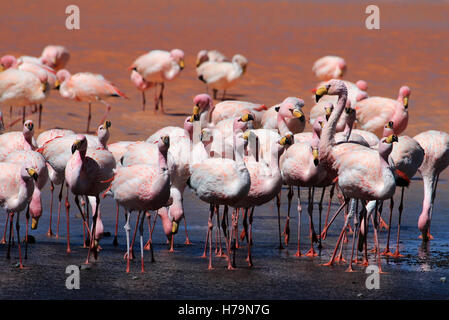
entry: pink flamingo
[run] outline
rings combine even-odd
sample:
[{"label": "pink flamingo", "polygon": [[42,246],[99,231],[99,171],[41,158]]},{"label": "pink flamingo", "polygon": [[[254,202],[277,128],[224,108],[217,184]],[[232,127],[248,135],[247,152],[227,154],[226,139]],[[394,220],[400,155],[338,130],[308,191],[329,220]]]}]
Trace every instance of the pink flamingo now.
[{"label": "pink flamingo", "polygon": [[0,205],[5,208],[9,217],[10,225],[7,258],[10,259],[10,253],[12,229],[14,214],[17,213],[16,226],[17,236],[17,240],[19,251],[19,265],[22,270],[23,266],[22,261],[21,246],[19,217],[21,211],[26,208],[32,197],[34,188],[34,181],[37,181],[38,176],[35,170],[30,166],[19,164],[2,162],[0,165]]},{"label": "pink flamingo", "polygon": [[235,85],[245,72],[249,61],[243,55],[237,54],[233,56],[233,57],[231,62],[224,61],[222,62],[218,62],[210,61],[202,63],[197,69],[197,74],[199,79],[213,89],[213,95],[214,99],[218,99],[216,97],[218,90],[223,90],[222,100],[225,100],[226,90]]},{"label": "pink flamingo", "polygon": [[54,45],[49,45],[44,48],[40,57],[22,56],[19,60],[26,62],[36,63],[45,65],[57,71],[64,68],[68,62],[70,58],[70,54],[68,50],[64,46]]},{"label": "pink flamingo", "polygon": [[312,70],[317,78],[323,81],[334,79],[341,79],[347,69],[346,61],[342,58],[337,56],[325,56],[315,61]]},{"label": "pink flamingo", "polygon": [[47,76],[45,72],[41,72],[39,78],[32,73],[27,71],[11,68],[0,73],[0,105],[5,105],[10,106],[10,115],[12,112],[12,107],[23,107],[22,123],[25,121],[25,107],[29,105],[37,105],[44,101],[49,88],[47,81]]},{"label": "pink flamingo", "polygon": [[[257,136],[251,129],[244,134],[244,139],[250,140],[248,146],[249,152],[249,156],[244,159],[248,171],[250,175],[251,186],[247,195],[233,206],[236,208],[245,208],[243,219],[244,230],[241,236],[242,240],[246,237],[247,241],[248,254],[247,259],[248,264],[251,268],[253,265],[251,257],[252,233],[252,222],[255,207],[262,205],[268,202],[278,195],[282,186],[282,179],[279,167],[279,156],[283,151],[285,146],[289,144],[290,140],[285,137],[270,145],[270,158],[268,162],[256,160],[257,150],[251,150],[250,143],[258,143]],[[234,214],[233,221],[233,229],[234,237],[231,232],[231,239],[235,237],[234,242],[238,236],[237,233],[237,218]],[[234,252],[233,266],[235,266],[235,249]],[[247,218],[249,218],[249,233],[248,231]],[[249,209],[251,210],[248,216]]]},{"label": "pink flamingo", "polygon": [[[336,80],[332,80],[326,85],[316,90],[317,100],[325,94],[332,95],[338,95],[338,100],[336,108],[330,117],[322,132],[319,147],[319,159],[323,164],[330,175],[335,175],[339,187],[345,197],[345,201],[338,211],[342,210],[347,204],[349,198],[365,200],[384,200],[392,197],[395,191],[396,185],[393,169],[388,162],[388,157],[392,149],[392,143],[398,138],[393,135],[380,141],[378,152],[372,149],[358,144],[350,143],[336,144],[335,139],[336,128],[338,120],[344,110],[347,98],[347,89],[343,82]],[[349,219],[353,213],[351,209],[345,220],[345,223],[330,261],[327,265],[332,265],[334,261],[337,250],[347,226]],[[349,270],[352,270],[352,256]]]},{"label": "pink flamingo", "polygon": [[424,159],[419,169],[419,171],[423,178],[424,188],[424,194],[423,207],[418,222],[418,227],[422,234],[422,239],[426,242],[433,238],[430,234],[430,227],[434,204],[439,175],[442,171],[448,167],[449,163],[449,134],[440,131],[430,130],[416,135],[414,138],[424,150]]},{"label": "pink flamingo", "polygon": [[386,123],[393,120],[394,126],[393,131],[397,135],[401,133],[406,129],[408,122],[408,112],[409,98],[411,91],[408,86],[402,86],[399,91],[399,94],[397,100],[381,97],[372,97],[359,101],[355,106],[357,113],[358,128],[369,131],[374,133],[380,137]]},{"label": "pink flamingo", "polygon": [[33,136],[34,136],[34,124],[32,120],[27,120],[24,124],[22,133],[19,131],[7,132],[1,135],[0,136],[0,161],[4,160],[11,152],[18,150],[35,150],[37,146]]},{"label": "pink flamingo", "polygon": [[304,102],[302,99],[294,97],[289,97],[284,99],[282,103],[273,106],[266,111],[263,115],[261,123],[261,127],[265,129],[274,129],[278,130],[281,134],[285,134],[286,132],[290,132],[294,134],[300,133],[304,131],[306,121],[305,120],[305,116],[302,110],[304,106]]},{"label": "pink flamingo", "polygon": [[107,109],[105,114],[100,122],[103,123],[106,119],[111,107],[104,99],[111,97],[120,97],[127,98],[125,94],[118,90],[112,83],[105,79],[102,75],[85,72],[71,75],[67,70],[63,69],[58,71],[56,75],[59,86],[59,91],[62,97],[68,99],[79,101],[85,101],[89,103],[89,110],[86,133],[89,133],[89,130],[91,118],[91,106],[92,102],[98,101],[106,105]]},{"label": "pink flamingo", "polygon": [[[134,210],[139,211],[139,221],[141,211],[153,210],[157,210],[166,205],[170,195],[170,179],[167,164],[167,152],[170,145],[170,138],[167,136],[163,136],[158,143],[158,163],[155,165],[139,164],[128,166],[119,167],[115,170],[113,179],[110,190],[114,198],[120,205],[124,206],[126,211],[130,212]],[[126,272],[130,272],[130,251],[129,234],[130,228],[129,224],[130,214],[127,214],[125,228],[127,235],[127,265]],[[143,249],[143,228],[144,214],[140,222],[141,271],[144,272]]]},{"label": "pink flamingo", "polygon": [[[160,104],[162,112],[164,113],[163,106],[163,93],[165,84],[164,83],[175,79],[184,68],[185,65],[184,60],[184,52],[179,49],[174,49],[169,52],[161,50],[153,50],[137,58],[129,68],[129,69],[138,73],[138,75],[134,74],[134,77],[133,81],[135,84],[140,83],[140,88],[138,87],[143,93],[143,105],[145,105],[145,101],[144,90],[155,85],[155,110],[158,110],[159,104]],[[161,87],[159,95],[157,95],[157,86],[159,83]],[[138,77],[139,74],[141,78]]]},{"label": "pink flamingo", "polygon": [[223,54],[216,50],[202,50],[198,52],[197,57],[196,64],[196,68],[197,68],[207,61],[218,62],[228,61],[228,60]]},{"label": "pink flamingo", "polygon": [[[206,246],[209,239],[209,270],[212,269],[212,233],[213,225],[212,220],[215,207],[219,205],[233,206],[247,195],[250,189],[250,175],[246,167],[243,157],[243,150],[245,141],[241,132],[240,118],[235,118],[233,128],[235,160],[218,158],[209,158],[197,163],[191,164],[191,176],[188,183],[198,197],[205,202],[210,203],[210,211],[206,241]],[[231,262],[228,240],[226,241],[228,261],[228,269],[233,269]],[[227,207],[224,208],[226,213]]]},{"label": "pink flamingo", "polygon": [[79,205],[78,195],[94,196],[96,204],[95,212],[92,219],[93,221],[92,233],[90,238],[91,242],[89,246],[89,250],[86,263],[89,263],[89,257],[91,249],[93,246],[95,260],[97,257],[97,248],[98,244],[96,238],[96,228],[98,213],[100,202],[99,194],[107,189],[113,176],[113,170],[116,166],[113,154],[104,149],[88,149],[88,139],[83,135],[77,135],[76,140],[72,146],[72,155],[68,161],[65,170],[65,179],[68,188],[75,196],[75,201],[82,215],[84,221],[84,216]]}]

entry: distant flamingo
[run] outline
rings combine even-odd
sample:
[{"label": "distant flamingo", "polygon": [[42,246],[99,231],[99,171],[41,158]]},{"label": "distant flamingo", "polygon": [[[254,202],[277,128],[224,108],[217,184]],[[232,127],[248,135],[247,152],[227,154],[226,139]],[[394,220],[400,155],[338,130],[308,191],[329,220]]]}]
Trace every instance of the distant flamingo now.
[{"label": "distant flamingo", "polygon": [[91,118],[91,106],[92,102],[98,101],[104,104],[108,108],[100,123],[103,123],[106,119],[111,107],[104,99],[111,97],[120,97],[127,98],[125,94],[118,90],[112,83],[105,79],[102,75],[85,72],[72,75],[66,70],[64,69],[57,72],[57,80],[59,84],[59,90],[62,97],[67,99],[79,101],[85,101],[89,103],[89,110],[86,133],[89,133],[89,130]]},{"label": "distant flamingo", "polygon": [[341,79],[346,71],[347,67],[345,60],[343,58],[336,56],[326,56],[317,60],[314,64],[312,70],[316,77],[321,80],[325,81],[333,79]]},{"label": "distant flamingo", "polygon": [[75,196],[75,201],[82,214],[77,195],[94,196],[96,204],[95,212],[92,218],[93,222],[92,233],[90,238],[91,242],[89,246],[89,250],[86,263],[89,263],[89,257],[91,249],[93,249],[95,260],[97,257],[97,248],[98,244],[96,238],[96,229],[98,210],[100,203],[100,193],[107,189],[113,176],[113,170],[115,167],[115,161],[113,156],[109,151],[102,149],[88,149],[88,139],[83,135],[77,135],[76,140],[72,146],[72,155],[68,161],[65,170],[65,179],[68,188]]},{"label": "distant flamingo", "polygon": [[70,58],[70,54],[68,50],[64,46],[54,45],[49,45],[44,48],[40,57],[39,58],[27,56],[22,56],[19,60],[27,62],[36,63],[40,63],[52,68],[57,71],[64,68],[68,62]]},{"label": "distant flamingo", "polygon": [[386,123],[393,121],[394,125],[393,129],[395,134],[398,135],[406,129],[408,122],[408,112],[409,98],[411,91],[408,86],[402,86],[399,91],[399,94],[397,100],[381,97],[371,97],[357,102],[355,107],[357,114],[358,128],[375,133],[378,137],[382,137],[382,132]]},{"label": "distant flamingo", "polygon": [[21,249],[21,245],[19,216],[21,211],[26,208],[32,197],[34,188],[34,181],[36,181],[38,177],[37,173],[31,166],[19,164],[2,162],[0,165],[0,205],[8,212],[10,224],[7,258],[10,259],[10,252],[13,220],[15,212],[17,215],[16,224],[17,238],[17,242],[19,250],[19,265],[22,270],[23,267]]},{"label": "distant flamingo", "polygon": [[[250,175],[245,165],[243,157],[243,150],[245,142],[243,135],[240,130],[239,118],[236,118],[233,125],[234,147],[235,160],[218,158],[208,158],[199,163],[196,163],[191,166],[191,176],[189,180],[189,185],[200,199],[210,204],[210,212],[208,224],[208,230],[206,240],[206,244],[209,239],[209,269],[212,269],[212,230],[213,226],[212,221],[215,206],[222,205],[229,206],[233,206],[247,195],[250,189]],[[228,255],[228,269],[233,269],[230,257],[230,250],[228,241],[226,241]]]},{"label": "distant flamingo", "polygon": [[[129,212],[135,210],[139,211],[139,218],[141,213],[150,210],[157,210],[166,205],[170,195],[170,179],[167,164],[167,153],[170,142],[170,137],[164,136],[158,143],[159,157],[158,164],[154,165],[137,164],[137,165],[126,166],[115,169],[114,176],[110,189],[115,200]],[[130,214],[127,214],[127,219],[125,227],[127,238],[127,265],[126,272],[129,272],[130,265],[129,222]],[[144,214],[140,222],[141,271],[144,272],[143,249],[143,228]]]},{"label": "distant flamingo", "polygon": [[213,95],[214,99],[218,99],[216,97],[218,90],[223,90],[222,100],[225,100],[226,90],[235,85],[245,72],[248,64],[248,60],[243,55],[237,54],[232,57],[232,62],[225,62],[227,61],[219,62],[209,61],[202,64],[197,68],[197,74],[199,79],[213,89]]},{"label": "distant flamingo", "polygon": [[306,121],[304,113],[302,109],[304,106],[304,102],[302,99],[294,97],[287,97],[281,103],[271,107],[264,113],[262,119],[261,123],[261,127],[265,129],[276,129],[282,134],[289,132],[294,133],[292,134],[300,133],[304,131]]},{"label": "distant flamingo", "polygon": [[205,62],[209,61],[216,62],[220,62],[227,61],[227,59],[223,54],[216,50],[202,50],[198,52],[197,56],[196,65],[196,69],[200,66]]},{"label": "distant flamingo", "polygon": [[[165,82],[175,79],[184,68],[184,52],[179,49],[174,49],[169,52],[161,50],[153,50],[137,58],[129,68],[129,69],[138,73],[141,76],[140,80],[136,74],[133,80],[135,84],[140,82],[141,84],[139,90],[144,91],[140,88],[155,86],[155,110],[158,110],[159,104],[160,104],[162,112],[164,113],[163,104],[163,94]],[[157,86],[159,83],[161,87],[159,95],[157,95]],[[143,94],[143,107],[145,104],[145,97]]]},{"label": "distant flamingo", "polygon": [[437,186],[440,173],[448,167],[449,163],[449,134],[440,131],[430,130],[416,135],[414,138],[424,150],[424,159],[419,169],[419,171],[423,178],[424,188],[424,194],[423,207],[418,222],[418,227],[422,234],[423,241],[427,241],[431,239],[430,228]]}]

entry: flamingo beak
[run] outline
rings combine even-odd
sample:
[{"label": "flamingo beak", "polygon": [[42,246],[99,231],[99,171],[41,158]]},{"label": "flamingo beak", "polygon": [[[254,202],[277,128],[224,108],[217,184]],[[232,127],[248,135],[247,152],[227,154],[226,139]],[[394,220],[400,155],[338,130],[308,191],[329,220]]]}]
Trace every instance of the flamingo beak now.
[{"label": "flamingo beak", "polygon": [[250,113],[246,113],[248,114],[244,114],[241,118],[241,121],[246,122],[253,120],[254,120],[254,116]]},{"label": "flamingo beak", "polygon": [[319,123],[322,129],[324,128],[325,124],[323,121],[320,121]]},{"label": "flamingo beak", "polygon": [[181,69],[182,71],[185,67],[185,65],[184,60],[180,60],[179,65],[179,66]]},{"label": "flamingo beak", "polygon": [[165,146],[166,145],[168,148],[170,145],[170,140],[169,136],[165,136],[161,138]]},{"label": "flamingo beak", "polygon": [[61,89],[60,88],[60,81],[58,80],[56,80],[54,85],[54,89],[57,90]]},{"label": "flamingo beak", "polygon": [[252,131],[248,130],[244,132],[243,137],[244,140],[248,140],[251,132]]},{"label": "flamingo beak", "polygon": [[72,155],[76,150],[80,149],[79,148],[81,143],[81,140],[76,140],[73,144],[71,148]]},{"label": "flamingo beak", "polygon": [[32,168],[28,168],[26,169],[30,177],[31,177],[36,181],[37,181],[38,175],[36,171]]},{"label": "flamingo beak", "polygon": [[32,230],[36,230],[38,226],[38,218],[32,217],[32,221],[31,228]]},{"label": "flamingo beak", "polygon": [[313,149],[312,152],[314,165],[317,166],[318,166],[319,162],[319,154],[318,149]]},{"label": "flamingo beak", "polygon": [[196,63],[196,67],[199,67],[201,63],[199,58],[198,60],[197,58]]},{"label": "flamingo beak", "polygon": [[110,120],[106,120],[103,125],[104,127],[108,129],[109,128],[110,128],[112,124]]},{"label": "flamingo beak", "polygon": [[403,100],[404,109],[407,109],[408,107],[408,97],[404,97]]},{"label": "flamingo beak", "polygon": [[3,65],[0,65],[0,72],[3,72],[5,69]]},{"label": "flamingo beak", "polygon": [[300,119],[298,120],[303,121],[305,120],[305,116],[303,112],[300,110],[294,110],[292,113],[294,117]]},{"label": "flamingo beak", "polygon": [[327,95],[328,90],[325,86],[322,86],[318,88],[315,93],[316,101],[317,103],[326,93]]},{"label": "flamingo beak", "polygon": [[388,136],[385,141],[390,144],[392,144],[394,142],[398,142],[398,137],[396,135],[392,134],[393,135]]},{"label": "flamingo beak", "polygon": [[199,106],[197,105],[196,104],[193,108],[193,112],[191,113],[193,113],[192,118],[193,120],[198,121],[199,119],[200,111],[201,111]]},{"label": "flamingo beak", "polygon": [[172,234],[176,234],[178,232],[178,228],[179,226],[177,222],[173,221],[172,224]]},{"label": "flamingo beak", "polygon": [[329,118],[332,112],[332,109],[330,107],[326,107],[325,109],[326,115],[326,120],[329,120]]}]

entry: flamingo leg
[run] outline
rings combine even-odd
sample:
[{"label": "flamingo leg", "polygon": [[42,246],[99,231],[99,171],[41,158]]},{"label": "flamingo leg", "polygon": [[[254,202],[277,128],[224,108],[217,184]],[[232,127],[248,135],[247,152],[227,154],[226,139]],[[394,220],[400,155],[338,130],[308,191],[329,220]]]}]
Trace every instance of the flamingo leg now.
[{"label": "flamingo leg", "polygon": [[51,201],[50,199],[50,211],[49,224],[49,228],[47,232],[47,236],[49,237],[53,236],[53,233],[51,228],[52,222],[52,218],[53,204],[54,186],[53,182],[50,181]]},{"label": "flamingo leg", "polygon": [[143,90],[142,93],[142,111],[145,111],[146,100],[145,96],[145,92]]},{"label": "flamingo leg", "polygon": [[188,245],[192,245],[192,243],[189,239],[187,229],[187,224],[185,214],[184,217],[184,223],[185,229],[186,239],[184,243],[184,244]]},{"label": "flamingo leg", "polygon": [[252,238],[252,227],[253,219],[254,207],[252,207],[252,208],[249,215],[249,235],[247,238],[248,252],[248,256],[247,260],[249,267],[252,267],[253,265],[251,254],[251,248],[253,243]]},{"label": "flamingo leg", "polygon": [[79,199],[76,195],[75,198],[75,203],[80,212],[81,216],[83,220],[83,228],[87,229],[88,235],[90,239],[91,237],[90,230],[84,214],[80,204]]},{"label": "flamingo leg", "polygon": [[376,209],[374,215],[371,216],[371,220],[373,225],[376,250],[377,261],[378,263],[379,272],[382,273],[381,263],[379,246],[378,235],[377,231],[378,229],[379,224],[376,221],[377,217],[377,207],[378,203],[376,200]]},{"label": "flamingo leg", "polygon": [[321,236],[324,240],[325,239],[327,232],[328,228],[332,225],[333,222],[341,211],[346,205],[346,204],[344,201],[337,210],[336,212],[329,223],[330,224],[327,224],[321,234]]},{"label": "flamingo leg", "polygon": [[161,109],[162,113],[165,113],[163,106],[163,93],[165,85],[163,82],[159,85],[161,85],[161,88],[159,98]]},{"label": "flamingo leg", "polygon": [[26,110],[26,108],[24,105],[23,107],[22,111],[23,109],[22,116],[22,126],[25,122]]},{"label": "flamingo leg", "polygon": [[70,245],[70,233],[69,228],[70,222],[69,215],[70,205],[68,196],[69,194],[69,189],[67,185],[66,187],[67,192],[66,195],[66,199],[65,203],[66,209],[67,229],[67,253],[69,253],[71,252]]},{"label": "flamingo leg", "polygon": [[231,250],[230,246],[231,236],[229,231],[228,233],[228,224],[229,226],[228,219],[228,210],[229,210],[227,205],[225,205],[222,220],[222,226],[225,238],[226,247],[227,253],[227,259],[228,267],[227,265],[228,270],[232,270],[235,268],[232,266],[231,259]]},{"label": "flamingo leg", "polygon": [[[143,225],[145,216],[145,212],[142,216],[142,218],[140,221],[139,231],[140,235],[140,244],[141,262],[141,272],[143,273],[145,272],[144,265],[144,259],[143,242]],[[139,217],[141,213],[142,212],[139,212]]]},{"label": "flamingo leg", "polygon": [[240,208],[236,208],[236,220],[237,222],[236,227],[236,231],[234,235],[235,235],[235,248],[238,249],[239,247],[238,230],[238,226],[239,216]]},{"label": "flamingo leg", "polygon": [[281,233],[280,216],[280,195],[277,195],[276,198],[277,209],[278,221],[278,227],[279,241],[279,245],[278,249],[280,250],[284,249],[282,245],[281,238]]},{"label": "flamingo leg", "polygon": [[226,90],[223,91],[222,99],[224,102],[226,94]]},{"label": "flamingo leg", "polygon": [[7,259],[9,259],[11,258],[10,254],[11,248],[11,242],[13,226],[13,221],[14,213],[12,212],[9,213],[10,217],[9,222],[10,222],[8,246],[7,255]]},{"label": "flamingo leg", "polygon": [[359,225],[357,214],[358,208],[358,198],[356,201],[356,206],[355,213],[353,218],[354,228],[352,243],[352,247],[350,260],[349,265],[346,271],[347,272],[352,272],[354,271],[352,267],[354,252],[355,245],[356,239],[356,233],[358,233]]},{"label": "flamingo leg", "polygon": [[135,256],[134,255],[133,249],[138,227],[140,218],[140,211],[139,213],[136,222],[135,229],[134,227],[133,237],[131,243],[130,248],[129,250],[131,255],[129,259],[133,260]]},{"label": "flamingo leg", "polygon": [[0,244],[4,244],[6,243],[6,239],[7,229],[9,218],[9,214],[6,215],[6,220],[4,230],[3,237],[0,242]]},{"label": "flamingo leg", "polygon": [[288,199],[288,208],[286,221],[284,230],[283,235],[284,233],[284,242],[286,246],[288,246],[290,230],[289,224],[290,218],[290,212],[292,199],[294,194],[292,186],[289,186]]},{"label": "flamingo leg", "polygon": [[300,249],[300,238],[301,216],[302,208],[300,202],[300,189],[301,188],[297,187],[298,200],[297,207],[298,218],[297,235],[297,251],[295,254],[296,257],[298,257],[302,256]]},{"label": "flamingo leg", "polygon": [[309,196],[308,205],[309,225],[309,234],[311,242],[311,246],[310,250],[306,253],[306,256],[313,257],[317,256],[317,254],[314,249],[313,246],[313,242],[317,242],[317,238],[313,223],[313,211],[314,191],[314,187],[310,188],[310,186],[308,192]]},{"label": "flamingo leg", "polygon": [[118,242],[117,238],[118,234],[118,228],[119,212],[119,204],[117,200],[116,205],[116,218],[115,231],[115,235],[113,241],[113,246],[118,246]]},{"label": "flamingo leg", "polygon": [[[206,254],[208,243],[210,233],[211,229],[209,225],[208,224],[208,228],[206,236],[204,251],[202,256],[200,257],[205,258],[206,258]],[[215,209],[214,208],[214,207],[211,203],[210,205],[210,211]]]},{"label": "flamingo leg", "polygon": [[[336,245],[331,258],[329,262],[323,265],[326,266],[332,266],[336,256],[336,254],[342,239],[347,227],[350,216],[350,214],[348,214],[345,219],[345,221],[344,225],[340,234]],[[347,201],[346,198],[342,206],[340,206],[339,211],[345,207],[348,203],[348,199]]]},{"label": "flamingo leg", "polygon": [[19,222],[20,212],[17,212],[16,224],[17,238],[18,247],[19,253],[19,268],[22,269],[23,269],[22,259],[21,248],[20,230],[20,226]]},{"label": "flamingo leg", "polygon": [[[335,188],[335,184],[333,184],[330,190],[329,200],[327,209],[325,221],[324,225],[324,229],[327,230],[328,220],[330,212],[332,200],[334,193]],[[327,234],[323,231],[325,230],[321,230],[320,239],[322,238],[323,240],[325,239]]]},{"label": "flamingo leg", "polygon": [[39,104],[39,110],[38,125],[39,130],[41,127],[42,113],[43,109],[43,105],[41,104]]},{"label": "flamingo leg", "polygon": [[211,203],[210,208],[210,210],[208,224],[208,229],[206,241],[206,244],[205,251],[207,247],[207,242],[209,239],[209,261],[208,270],[212,270],[213,269],[212,264],[212,240],[213,224],[212,220],[214,212],[214,207]]},{"label": "flamingo leg", "polygon": [[217,96],[218,90],[217,89],[213,89],[213,99],[216,100],[217,100]]},{"label": "flamingo leg", "polygon": [[125,209],[126,220],[126,224],[125,222],[124,228],[126,232],[127,246],[127,255],[126,253],[127,259],[127,263],[126,272],[129,273],[130,271],[130,262],[129,258],[130,256],[129,252],[130,242],[130,227],[129,222],[130,216],[130,212],[128,213]]},{"label": "flamingo leg", "polygon": [[97,96],[97,100],[106,106],[106,111],[101,120],[100,123],[104,123],[108,116],[110,111],[111,111],[112,108],[107,102],[102,99],[98,97]]},{"label": "flamingo leg", "polygon": [[89,251],[92,246],[95,261],[97,259],[98,253],[97,246],[98,248],[98,242],[96,239],[96,227],[98,215],[98,211],[100,203],[100,199],[99,195],[96,195],[96,203],[95,212],[93,216],[92,217],[93,223],[91,240],[91,244],[89,247]]},{"label": "flamingo leg", "polygon": [[23,258],[27,259],[28,247],[28,230],[30,214],[29,213],[29,205],[27,206],[26,217],[26,226],[25,243],[25,257]]},{"label": "flamingo leg", "polygon": [[247,244],[249,240],[248,237],[248,220],[247,222],[248,210],[250,209],[246,208],[244,210],[243,216],[243,220],[242,225],[243,223],[243,228],[241,233],[240,235],[240,239],[243,241],[246,237]]},{"label": "flamingo leg", "polygon": [[92,116],[91,113],[91,102],[89,102],[88,107],[88,115],[87,124],[86,133],[89,133],[90,124]]},{"label": "flamingo leg", "polygon": [[56,236],[55,236],[58,240],[59,236],[59,229],[60,217],[62,202],[62,196],[63,198],[62,192],[63,194],[64,178],[61,184],[60,192],[58,196],[59,201],[58,206],[58,212],[57,225]]},{"label": "flamingo leg", "polygon": [[391,252],[389,246],[391,230],[391,226],[393,210],[394,205],[393,198],[393,196],[390,200],[390,208],[389,225],[387,237],[387,244],[385,249],[382,253],[382,255],[390,256],[391,254]]},{"label": "flamingo leg", "polygon": [[[226,236],[226,225],[224,219],[224,213],[223,213],[221,226],[220,228],[220,223],[219,206],[215,206],[215,212],[217,216],[217,228],[215,242],[215,250],[216,256],[222,257],[225,256],[222,249],[221,234],[221,227],[223,230],[225,238]],[[225,240],[226,242],[226,237]]]},{"label": "flamingo leg", "polygon": [[[319,204],[319,227],[318,229],[321,233],[322,224],[322,212],[323,206],[322,206],[324,198],[325,192],[326,187],[323,187],[321,196]],[[319,242],[318,247],[319,252],[319,256],[321,256],[322,244],[321,234],[320,234],[318,238]]]},{"label": "flamingo leg", "polygon": [[398,222],[397,241],[396,249],[395,253],[392,254],[392,256],[396,258],[404,256],[399,253],[399,244],[400,230],[401,218],[403,210],[403,205],[404,189],[406,188],[402,187],[401,194],[401,199],[400,204],[398,209],[399,213]]}]

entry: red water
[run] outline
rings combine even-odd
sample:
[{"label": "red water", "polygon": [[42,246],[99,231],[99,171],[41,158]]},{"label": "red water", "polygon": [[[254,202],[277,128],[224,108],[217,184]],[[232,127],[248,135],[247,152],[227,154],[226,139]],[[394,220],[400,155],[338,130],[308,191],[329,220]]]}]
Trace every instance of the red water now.
[{"label": "red water", "polygon": [[[202,49],[217,49],[229,56],[239,52],[250,60],[247,72],[239,85],[229,91],[230,97],[273,105],[288,96],[300,96],[306,101],[306,112],[312,105],[310,90],[317,82],[311,71],[312,63],[322,55],[333,54],[345,57],[348,65],[347,79],[353,81],[364,79],[369,83],[369,95],[396,98],[400,85],[407,84],[412,90],[409,127],[405,133],[411,135],[430,129],[449,131],[449,112],[446,106],[449,96],[448,78],[449,74],[449,3],[407,2],[379,3],[381,30],[366,30],[365,25],[367,3],[313,2],[300,3],[289,1],[162,1],[76,1],[81,13],[81,30],[67,30],[65,8],[74,1],[33,1],[7,1],[2,6],[3,17],[0,23],[0,54],[38,55],[46,44],[63,44],[71,51],[71,59],[67,67],[72,73],[87,71],[103,74],[129,96],[130,100],[110,100],[113,107],[110,117],[113,124],[111,140],[142,139],[160,127],[171,124],[182,125],[184,114],[191,111],[192,97],[205,90],[204,84],[197,79],[194,66],[197,52]],[[141,112],[141,97],[130,81],[128,67],[136,57],[152,49],[171,49],[182,48],[186,55],[186,67],[180,77],[166,85],[166,111],[177,115],[156,115],[152,110],[152,92],[148,96],[147,112]],[[82,131],[85,127],[87,108],[84,104],[63,100],[55,90],[45,104],[43,129],[58,126]],[[94,108],[93,124],[99,123],[105,107],[100,104]]]}]

